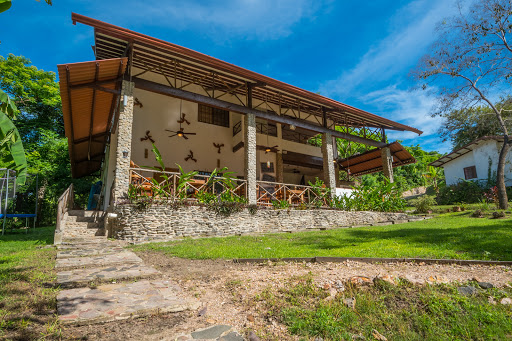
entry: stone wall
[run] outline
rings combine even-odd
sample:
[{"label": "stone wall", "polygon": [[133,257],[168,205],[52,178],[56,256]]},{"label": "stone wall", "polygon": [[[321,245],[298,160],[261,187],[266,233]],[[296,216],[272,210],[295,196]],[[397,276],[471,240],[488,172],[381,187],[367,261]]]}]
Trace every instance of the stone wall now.
[{"label": "stone wall", "polygon": [[184,206],[177,208],[166,206],[155,205],[145,210],[141,210],[131,205],[121,205],[116,208],[117,218],[109,226],[109,237],[133,241],[156,240],[170,240],[184,237],[221,236],[271,232],[285,232],[312,229],[345,228],[353,226],[387,225],[421,219],[402,213],[364,212],[350,212],[330,210],[286,210],[258,209],[255,214],[251,214],[247,209],[227,216],[221,216],[203,206]]}]

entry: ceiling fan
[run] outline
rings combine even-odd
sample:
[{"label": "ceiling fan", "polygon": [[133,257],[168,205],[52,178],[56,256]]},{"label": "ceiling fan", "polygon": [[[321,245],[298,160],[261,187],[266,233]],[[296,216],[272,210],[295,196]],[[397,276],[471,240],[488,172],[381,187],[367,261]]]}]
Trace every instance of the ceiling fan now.
[{"label": "ceiling fan", "polygon": [[164,130],[175,134],[168,136],[170,137],[175,137],[173,136],[183,137],[184,139],[188,139],[187,135],[196,135],[196,133],[186,132],[184,132],[184,128],[182,127],[182,123],[186,123],[190,125],[189,121],[185,119],[185,113],[182,112],[182,105],[182,101],[180,98],[180,109],[181,115],[179,120],[176,121],[180,124],[180,129],[176,131],[174,131],[166,129]]},{"label": "ceiling fan", "polygon": [[266,124],[266,128],[267,142],[267,146],[264,146],[265,154],[267,154],[269,152],[275,152],[279,151],[277,149],[278,145],[277,145],[270,147],[269,144],[269,125],[267,120]]},{"label": "ceiling fan", "polygon": [[276,152],[278,151],[277,147],[279,146],[277,145],[271,147],[270,146],[266,146],[264,147],[265,153],[266,155],[269,152]]},{"label": "ceiling fan", "polygon": [[178,131],[174,131],[166,129],[164,130],[175,134],[172,135],[169,135],[169,137],[175,137],[173,136],[184,137],[182,138],[187,139],[189,138],[185,135],[196,135],[196,133],[184,132],[184,128],[181,127],[181,123],[180,125],[180,129]]}]

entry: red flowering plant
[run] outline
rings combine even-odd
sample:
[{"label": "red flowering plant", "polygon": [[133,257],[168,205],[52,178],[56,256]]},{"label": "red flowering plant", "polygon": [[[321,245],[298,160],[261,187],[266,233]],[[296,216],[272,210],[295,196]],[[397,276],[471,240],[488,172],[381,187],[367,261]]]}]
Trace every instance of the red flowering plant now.
[{"label": "red flowering plant", "polygon": [[499,204],[499,202],[497,186],[493,186],[495,187],[491,187],[487,192],[484,192],[484,196],[487,202],[492,202],[497,205]]}]

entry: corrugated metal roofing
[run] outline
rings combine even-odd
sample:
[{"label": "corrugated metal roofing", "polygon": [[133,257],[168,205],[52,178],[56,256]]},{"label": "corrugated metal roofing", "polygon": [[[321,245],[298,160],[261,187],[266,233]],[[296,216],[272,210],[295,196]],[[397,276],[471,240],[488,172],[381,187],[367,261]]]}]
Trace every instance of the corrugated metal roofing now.
[{"label": "corrugated metal roofing", "polygon": [[429,164],[430,166],[441,167],[448,162],[453,160],[470,152],[479,145],[480,142],[490,140],[494,140],[503,142],[503,136],[483,136],[456,150],[448,154]]},{"label": "corrugated metal roofing", "polygon": [[[342,170],[348,171],[351,176],[358,176],[377,172],[383,170],[383,164],[381,154],[381,148],[377,148],[369,151],[362,154],[353,156],[339,161]],[[415,159],[399,142],[394,142],[388,145],[390,149],[393,160],[392,167],[396,167],[417,162]]]},{"label": "corrugated metal roofing", "polygon": [[[387,119],[319,95],[245,69],[184,47],[129,30],[88,17],[73,13],[72,19],[74,23],[79,22],[95,28],[95,51],[97,59],[102,59],[125,56],[132,48],[133,66],[147,70],[158,70],[170,77],[174,76],[184,81],[192,81],[197,82],[204,88],[210,88],[215,85],[215,81],[208,75],[213,72],[221,79],[225,86],[234,88],[233,93],[243,94],[243,88],[237,88],[242,82],[248,82],[259,85],[253,91],[253,98],[264,100],[278,104],[284,103],[291,107],[300,103],[300,110],[314,117],[321,118],[322,114],[321,109],[323,105],[327,110],[327,116],[339,125],[355,127],[374,127],[394,130],[409,131],[421,134],[420,130]],[[171,65],[171,59],[177,62]]]},{"label": "corrugated metal roofing", "polygon": [[126,69],[127,58],[117,58],[115,59],[93,61],[58,65],[59,79],[66,137],[68,138],[68,146],[71,162],[72,176],[76,178],[91,174],[100,169],[117,99],[117,95],[113,92],[119,91],[120,80]]}]

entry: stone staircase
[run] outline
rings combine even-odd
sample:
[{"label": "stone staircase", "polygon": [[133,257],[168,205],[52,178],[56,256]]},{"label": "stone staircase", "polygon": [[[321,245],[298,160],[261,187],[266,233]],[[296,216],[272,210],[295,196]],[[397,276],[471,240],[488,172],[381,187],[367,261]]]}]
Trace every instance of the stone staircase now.
[{"label": "stone staircase", "polygon": [[104,212],[99,211],[70,210],[64,214],[61,223],[62,239],[95,237],[102,237],[106,238],[106,232],[104,228]]},{"label": "stone staircase", "polygon": [[57,283],[62,289],[57,298],[57,308],[60,320],[64,323],[89,324],[138,317],[156,313],[175,312],[198,308],[199,302],[184,297],[179,287],[171,281],[161,278],[161,273],[152,267],[146,266],[136,254],[124,248],[122,242],[108,240],[103,225],[103,212],[70,210],[64,213],[60,226],[62,239],[58,245],[56,264],[57,274]]}]

